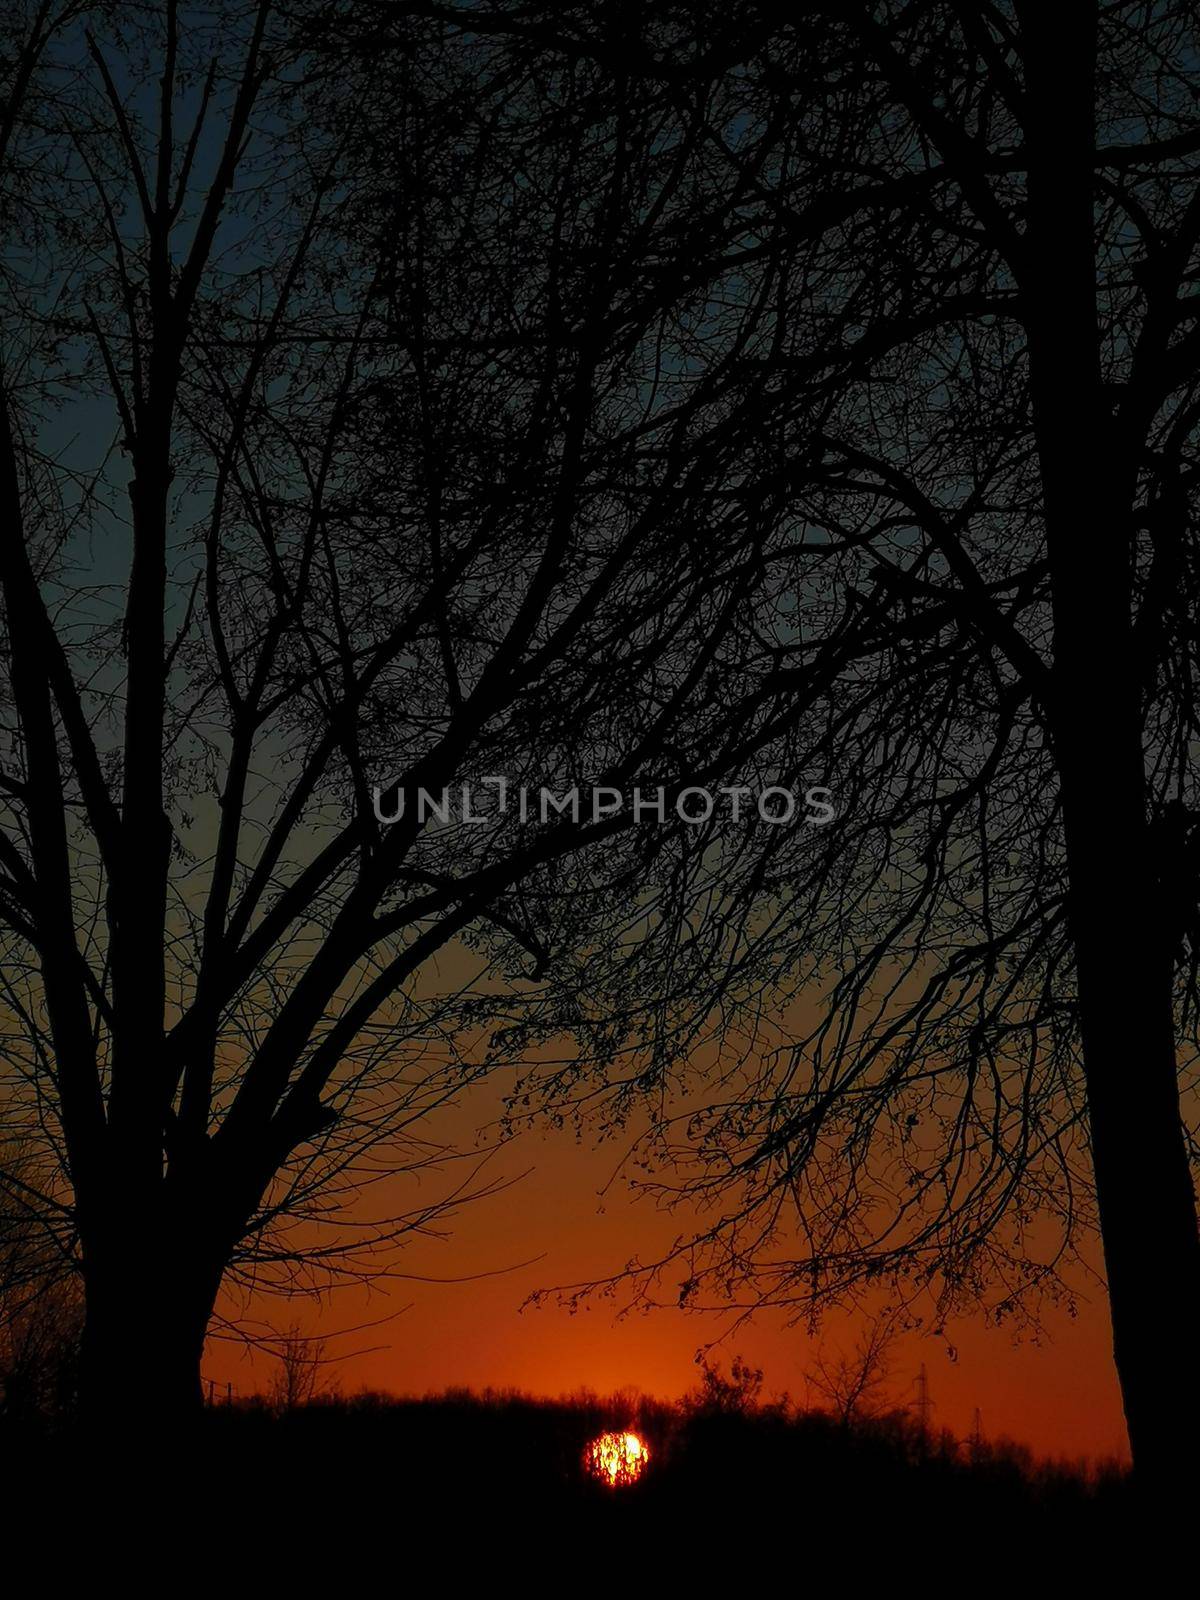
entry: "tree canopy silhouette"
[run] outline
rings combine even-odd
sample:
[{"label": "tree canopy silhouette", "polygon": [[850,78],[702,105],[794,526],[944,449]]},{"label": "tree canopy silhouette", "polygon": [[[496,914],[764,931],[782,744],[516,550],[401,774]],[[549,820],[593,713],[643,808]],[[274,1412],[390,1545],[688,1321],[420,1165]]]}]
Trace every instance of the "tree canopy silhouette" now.
[{"label": "tree canopy silhouette", "polygon": [[[1193,1184],[1194,1135],[1180,1104],[1194,1083],[1197,1008],[1196,495],[1200,369],[1195,8],[1179,4],[887,3],[798,6],[783,20],[750,3],[698,19],[651,5],[614,65],[611,14],[580,7],[437,8],[465,29],[658,84],[663,106],[704,105],[707,150],[726,184],[697,215],[696,259],[738,244],[747,296],[769,280],[779,311],[770,346],[745,351],[743,372],[766,372],[758,482],[781,493],[794,523],[795,630],[778,659],[810,692],[813,662],[853,615],[855,647],[802,707],[775,757],[782,769],[824,768],[838,791],[839,819],[803,857],[783,832],[727,860],[718,907],[699,929],[668,919],[638,948],[640,1014],[626,960],[595,961],[567,987],[592,998],[590,1029],[642,1051],[627,1084],[680,1085],[643,1147],[664,1161],[660,1193],[712,1207],[702,1233],[633,1277],[645,1288],[678,1266],[685,1304],[714,1289],[742,1304],[806,1307],[870,1282],[934,1286],[940,1310],[980,1297],[1001,1313],[1053,1280],[1084,1226],[1100,1224],[1117,1363],[1136,1464],[1147,1473],[1169,1466],[1177,1432],[1200,1422],[1200,1389],[1183,1352],[1200,1311],[1200,1255]],[[725,1023],[736,995],[750,1020],[716,1081],[698,1039]],[[770,1014],[794,1036],[772,1051],[752,1029]],[[543,1075],[542,1091],[571,1098],[570,1078]]]},{"label": "tree canopy silhouette", "polygon": [[[682,790],[736,773],[793,713],[794,686],[777,672],[779,549],[793,538],[778,495],[754,480],[767,375],[744,366],[776,316],[770,279],[749,288],[736,251],[697,268],[689,219],[713,180],[743,186],[716,170],[693,111],[663,124],[657,87],[615,91],[608,67],[497,55],[435,20],[395,13],[382,46],[358,38],[355,7],[126,7],[44,2],[10,14],[2,136],[5,282],[0,463],[6,740],[0,861],[7,1110],[44,1156],[35,1200],[86,1283],[82,1392],[93,1411],[138,1400],[159,1419],[199,1404],[199,1356],[221,1281],[287,1285],[300,1259],[334,1272],[385,1269],[379,1253],[439,1205],[369,1223],[362,1191],[378,1178],[434,1159],[422,1119],[488,1065],[483,1021],[514,1016],[523,982],[605,936],[613,905],[648,893],[659,871],[651,819],[631,852],[599,849],[639,819],[589,800],[643,785],[669,809]],[[579,813],[539,805],[540,785],[585,795]]]},{"label": "tree canopy silhouette", "polygon": [[[152,1369],[157,1393],[193,1403],[202,1336],[225,1272],[289,1270],[302,1244],[347,1261],[332,1205],[375,1171],[422,1157],[420,1116],[487,1062],[572,1029],[621,1107],[675,1082],[704,1101],[656,1127],[676,1191],[715,1203],[682,1289],[803,1305],[885,1277],[1006,1306],[1044,1282],[1093,1216],[1102,1232],[1118,1365],[1136,1462],[1153,1473],[1200,1414],[1200,1383],[1181,1351],[1200,1310],[1200,1246],[1181,1093],[1193,1068],[1197,1009],[1195,720],[1196,124],[1192,8],[1179,4],[803,4],[784,20],[763,7],[223,5],[203,15],[167,2],[136,17],[101,4],[19,6],[5,52],[13,76],[0,143],[5,224],[1,556],[10,745],[0,852],[9,1066],[17,1112],[58,1164],[43,1197],[86,1277],[85,1393]],[[423,818],[417,796],[504,779],[666,791],[668,826],[621,814],[528,816],[496,801],[483,824]],[[684,824],[669,805],[688,786],[796,787],[807,776],[834,787],[835,825],[772,827],[753,805]],[[760,1016],[784,1029],[820,995],[821,1015],[780,1050],[761,1049]],[[582,1061],[540,1077],[543,1099],[592,1092]],[[695,1083],[716,1034],[733,1064]]]}]

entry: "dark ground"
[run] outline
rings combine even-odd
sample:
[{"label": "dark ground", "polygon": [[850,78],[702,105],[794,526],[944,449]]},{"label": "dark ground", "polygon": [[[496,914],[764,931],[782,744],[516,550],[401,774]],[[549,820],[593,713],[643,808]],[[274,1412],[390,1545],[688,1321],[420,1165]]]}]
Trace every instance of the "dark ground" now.
[{"label": "dark ground", "polygon": [[[60,1508],[80,1493],[102,1521],[124,1484],[167,1534],[203,1562],[219,1551],[249,1553],[281,1573],[352,1568],[357,1578],[340,1586],[351,1595],[395,1564],[398,1587],[409,1588],[414,1540],[445,1577],[458,1568],[516,1576],[543,1563],[566,1587],[676,1587],[678,1579],[733,1571],[750,1590],[832,1573],[904,1587],[924,1572],[951,1590],[1020,1582],[1023,1592],[1057,1592],[1053,1569],[1078,1577],[1093,1558],[1118,1561],[1146,1548],[1144,1509],[1128,1477],[1036,1462],[1017,1446],[924,1437],[905,1414],[849,1429],[824,1416],[770,1408],[724,1412],[625,1398],[543,1401],[516,1395],[451,1395],[412,1401],[370,1396],[320,1401],[281,1416],[256,1403],[210,1407],[187,1445],[156,1460],[133,1459],[125,1439],[98,1450],[67,1429],[39,1440],[11,1429],[0,1432],[1,1455],[18,1490],[50,1486]],[[651,1464],[638,1483],[617,1490],[591,1480],[582,1468],[587,1441],[607,1428],[634,1429],[649,1445]],[[1162,1592],[1146,1571],[1140,1592]]]}]

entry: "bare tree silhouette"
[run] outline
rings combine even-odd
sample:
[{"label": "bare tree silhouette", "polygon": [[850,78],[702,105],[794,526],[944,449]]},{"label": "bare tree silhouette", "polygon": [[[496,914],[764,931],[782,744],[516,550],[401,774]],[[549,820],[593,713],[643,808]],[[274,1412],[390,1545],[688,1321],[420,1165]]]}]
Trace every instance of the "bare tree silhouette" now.
[{"label": "bare tree silhouette", "polygon": [[760,1408],[764,1376],[762,1369],[753,1367],[738,1354],[731,1359],[728,1376],[723,1372],[719,1364],[706,1359],[701,1361],[701,1381],[680,1403],[686,1415],[745,1417]]},{"label": "bare tree silhouette", "polygon": [[[198,1353],[221,1280],[292,1281],[299,1259],[351,1272],[438,1208],[352,1227],[344,1205],[380,1174],[433,1161],[425,1118],[483,1069],[573,1030],[581,1057],[536,1073],[530,1105],[592,1094],[598,1062],[616,1115],[652,1096],[670,1193],[713,1205],[712,1226],[680,1243],[681,1295],[809,1307],[879,1281],[1005,1314],[1055,1283],[1082,1225],[1100,1223],[1125,1411],[1139,1468],[1169,1464],[1178,1429],[1200,1427],[1200,1375],[1160,1354],[1185,1345],[1200,1311],[1200,1243],[1179,1087],[1192,1073],[1198,1008],[1195,735],[1196,118],[1188,6],[1056,7],[1011,3],[810,5],[782,23],[752,3],[711,12],[625,7],[230,5],[196,17],[168,1],[133,18],[109,5],[23,4],[7,24],[0,197],[5,226],[0,480],[7,706],[0,869],[7,1069],[15,1102],[54,1160],[56,1238],[86,1278],[85,1391],[93,1405],[137,1382],[169,1409],[198,1405]],[[806,773],[836,783],[839,819],[831,828],[773,827],[754,809],[684,823],[673,803],[698,784],[793,788]],[[663,790],[669,826],[634,827],[631,811],[540,816],[501,805],[499,779],[565,790]],[[494,794],[479,823],[419,801],[464,789]]]},{"label": "bare tree silhouette", "polygon": [[[1039,1292],[1055,1292],[1082,1226],[1100,1225],[1125,1413],[1139,1469],[1169,1471],[1178,1430],[1200,1427],[1200,1377],[1175,1359],[1200,1319],[1200,1263],[1189,1123],[1197,1024],[1196,497],[1200,356],[1194,289],[1200,249],[1192,7],[889,2],[807,7],[780,21],[750,3],[701,20],[651,5],[615,68],[610,18],[583,7],[434,7],[467,30],[656,83],[664,106],[704,99],[708,150],[739,186],[734,210],[697,207],[694,238],[754,240],[744,292],[776,274],[782,315],[770,346],[745,351],[746,369],[771,371],[759,482],[781,493],[796,523],[796,635],[778,659],[799,675],[851,612],[876,629],[877,648],[847,659],[820,705],[798,706],[783,770],[832,760],[841,806],[819,857],[796,858],[784,836],[750,849],[705,928],[657,927],[638,954],[651,1022],[635,1017],[631,971],[599,962],[574,986],[634,1044],[649,1038],[639,1071],[657,1098],[681,1077],[692,1098],[641,1147],[663,1163],[662,1193],[711,1208],[711,1223],[639,1277],[646,1290],[675,1262],[687,1305],[714,1298],[806,1308],[880,1280],[935,1295],[937,1317],[969,1299],[1007,1316]],[[736,994],[747,1004],[704,1112],[678,1060],[730,1017]],[[567,1074],[547,1086],[569,1100]],[[706,973],[712,1007],[695,998]]]},{"label": "bare tree silhouette", "polygon": [[[168,1],[148,9],[30,2],[13,13],[1,134],[5,288],[0,418],[6,763],[1,781],[0,898],[8,1084],[69,1194],[55,1224],[86,1285],[83,1394],[91,1412],[142,1405],[152,1426],[200,1405],[199,1358],[220,1283],[292,1286],[300,1264],[337,1275],[388,1270],[387,1247],[434,1222],[472,1186],[372,1219],[363,1192],[395,1172],[437,1164],[427,1118],[491,1064],[490,1025],[524,1026],[543,974],[619,937],[613,908],[649,917],[664,856],[653,823],[568,797],[643,789],[671,814],[684,790],[741,774],[794,717],[796,684],[778,665],[787,602],[776,559],[795,540],[778,491],[756,479],[768,375],[745,364],[779,320],[772,278],[746,283],[752,243],[698,259],[690,219],[702,194],[731,212],[746,181],[707,145],[703,107],[685,104],[664,131],[661,98],[585,63],[505,58],[448,26],[398,11],[364,48],[354,7],[229,3],[199,14]],[[688,898],[711,897],[706,850],[686,842]],[[567,803],[538,810],[543,782]]]},{"label": "bare tree silhouette", "polygon": [[887,1391],[893,1369],[894,1345],[899,1334],[894,1321],[885,1316],[878,1316],[869,1322],[850,1350],[819,1348],[812,1367],[806,1374],[807,1381],[843,1426],[850,1427],[874,1420],[896,1410],[896,1403]]},{"label": "bare tree silhouette", "polygon": [[70,1259],[59,1246],[57,1220],[42,1198],[46,1185],[39,1140],[10,1131],[0,1149],[0,1416],[15,1422],[69,1414],[75,1400],[79,1377],[83,1308],[81,1289]]},{"label": "bare tree silhouette", "polygon": [[327,1369],[329,1362],[326,1341],[318,1337],[304,1335],[297,1323],[293,1322],[271,1347],[271,1352],[278,1364],[269,1384],[267,1394],[268,1401],[277,1412],[288,1413],[308,1404],[329,1389]]}]

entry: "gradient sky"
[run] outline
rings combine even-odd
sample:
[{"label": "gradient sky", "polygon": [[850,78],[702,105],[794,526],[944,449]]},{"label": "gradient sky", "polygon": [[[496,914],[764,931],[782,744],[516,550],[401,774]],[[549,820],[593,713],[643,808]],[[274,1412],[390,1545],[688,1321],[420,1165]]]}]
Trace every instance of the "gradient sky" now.
[{"label": "gradient sky", "polygon": [[[619,1316],[612,1300],[601,1298],[573,1313],[552,1304],[520,1309],[527,1296],[538,1288],[600,1276],[673,1237],[681,1225],[617,1186],[600,1198],[618,1157],[616,1145],[597,1151],[577,1145],[573,1131],[524,1134],[498,1153],[496,1174],[526,1175],[505,1192],[462,1209],[445,1240],[417,1240],[400,1257],[402,1270],[448,1282],[409,1281],[338,1292],[324,1302],[259,1300],[248,1309],[280,1329],[295,1320],[305,1333],[329,1333],[400,1311],[392,1321],[331,1341],[329,1351],[359,1352],[330,1370],[346,1393],[364,1387],[414,1395],[453,1386],[512,1387],[553,1396],[586,1387],[603,1393],[629,1387],[670,1398],[696,1382],[696,1349],[721,1335],[729,1319],[669,1309]],[[1015,1343],[1011,1329],[986,1327],[980,1318],[962,1318],[948,1329],[953,1355],[945,1339],[910,1333],[896,1346],[890,1392],[899,1404],[913,1401],[919,1365],[925,1363],[935,1424],[969,1436],[978,1408],[985,1437],[1017,1437],[1043,1454],[1069,1458],[1127,1456],[1120,1401],[1111,1359],[1107,1311],[1100,1288],[1084,1284],[1078,1314],[1052,1313],[1043,1338]],[[856,1324],[853,1316],[832,1314],[816,1339],[778,1314],[766,1314],[735,1330],[714,1356],[725,1366],[736,1352],[764,1370],[764,1390],[804,1398],[806,1375],[823,1340],[827,1354],[853,1346]],[[235,1345],[210,1339],[204,1375],[242,1395],[266,1387],[272,1362]],[[484,1096],[475,1094],[456,1113],[464,1131],[481,1117]]]}]

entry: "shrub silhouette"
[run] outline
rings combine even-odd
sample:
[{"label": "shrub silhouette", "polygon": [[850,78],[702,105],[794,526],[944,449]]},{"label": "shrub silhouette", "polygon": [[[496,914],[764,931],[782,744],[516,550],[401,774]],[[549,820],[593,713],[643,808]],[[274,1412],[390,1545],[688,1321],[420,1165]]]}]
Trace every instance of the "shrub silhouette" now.
[{"label": "shrub silhouette", "polygon": [[[714,1553],[731,1553],[756,1525],[801,1525],[818,1553],[858,1550],[869,1527],[874,1553],[891,1537],[908,1540],[921,1528],[936,1528],[939,1542],[986,1542],[1001,1564],[1034,1540],[1099,1547],[1117,1534],[1132,1498],[1128,1481],[1117,1469],[1036,1460],[1028,1450],[1005,1441],[961,1443],[948,1433],[924,1441],[914,1420],[896,1414],[855,1424],[783,1401],[760,1402],[761,1375],[739,1360],[728,1374],[707,1368],[698,1388],[676,1403],[627,1392],[606,1396],[584,1391],[553,1400],[510,1390],[453,1390],[420,1398],[395,1398],[377,1393],[320,1397],[282,1413],[262,1396],[207,1409],[192,1453],[198,1475],[250,1496],[265,1514],[289,1516],[328,1477],[323,1498],[346,1496],[359,1528],[391,1526],[401,1509],[408,1520],[451,1515],[465,1527],[485,1516],[516,1528],[529,1523],[613,1551],[659,1559],[664,1530],[694,1530],[710,1542]],[[588,1441],[613,1428],[634,1430],[649,1444],[650,1465],[639,1483],[615,1490],[588,1477],[582,1462]]]},{"label": "shrub silhouette", "polygon": [[[705,1365],[698,1386],[673,1403],[628,1390],[604,1396],[585,1389],[554,1400],[511,1390],[452,1390],[419,1398],[329,1393],[281,1407],[271,1393],[208,1406],[189,1441],[184,1473],[254,1511],[240,1538],[296,1518],[317,1494],[325,1515],[353,1515],[355,1530],[386,1532],[401,1513],[411,1526],[451,1518],[466,1529],[499,1519],[508,1528],[536,1527],[539,1550],[551,1536],[580,1541],[579,1548],[662,1563],[665,1537],[686,1536],[685,1551],[734,1558],[757,1528],[803,1529],[807,1559],[881,1558],[888,1548],[909,1549],[935,1531],[939,1548],[987,1549],[989,1570],[1027,1556],[1034,1543],[1103,1551],[1122,1536],[1134,1507],[1131,1484],[1117,1465],[1038,1460],[1028,1448],[1005,1439],[958,1441],[946,1430],[931,1439],[903,1412],[853,1422],[781,1399],[762,1401],[762,1373],[737,1357],[728,1372]],[[638,1483],[615,1490],[589,1477],[583,1466],[586,1444],[603,1431],[635,1430],[649,1444],[650,1466]],[[0,1472],[37,1482],[37,1441],[0,1414]],[[47,1419],[43,1434],[48,1462],[65,1447],[60,1425]]]}]

